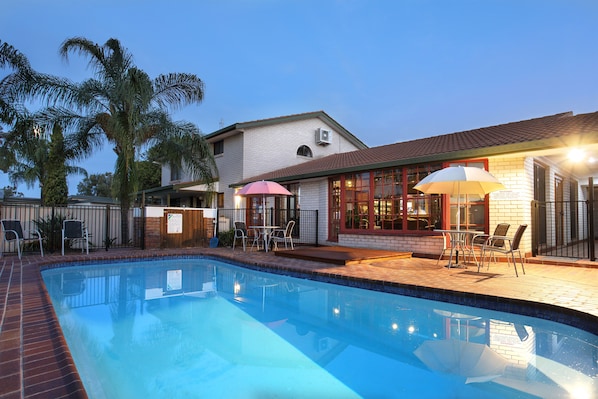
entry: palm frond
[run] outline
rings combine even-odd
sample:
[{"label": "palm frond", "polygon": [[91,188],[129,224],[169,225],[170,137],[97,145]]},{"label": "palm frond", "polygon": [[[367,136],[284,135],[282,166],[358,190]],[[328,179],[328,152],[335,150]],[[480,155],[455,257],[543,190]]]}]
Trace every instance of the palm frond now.
[{"label": "palm frond", "polygon": [[162,108],[168,107],[175,110],[187,105],[194,104],[199,104],[203,100],[204,92],[204,82],[194,74],[178,73],[169,73],[171,74],[161,75],[154,79],[154,99],[157,105]]}]

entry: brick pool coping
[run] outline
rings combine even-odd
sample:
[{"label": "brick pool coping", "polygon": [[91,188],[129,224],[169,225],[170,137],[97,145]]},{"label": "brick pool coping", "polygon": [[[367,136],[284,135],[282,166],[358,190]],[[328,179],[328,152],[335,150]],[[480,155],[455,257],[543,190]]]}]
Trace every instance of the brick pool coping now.
[{"label": "brick pool coping", "polygon": [[182,256],[209,256],[247,265],[251,268],[339,283],[346,285],[466,305],[471,305],[548,319],[578,327],[596,334],[598,327],[598,299],[592,298],[598,287],[598,269],[586,267],[568,267],[549,265],[527,264],[528,274],[515,279],[513,270],[502,265],[495,265],[487,272],[477,274],[476,270],[448,269],[435,265],[436,260],[412,258],[341,266],[295,259],[285,259],[261,252],[245,253],[224,248],[197,248],[193,249],[144,251],[133,249],[94,252],[89,255],[69,254],[64,257],[52,254],[43,258],[31,255],[24,256],[22,262],[15,256],[0,257],[0,301],[3,306],[0,321],[0,399],[17,398],[87,398],[86,393],[65,341],[41,277],[41,270],[71,264],[107,262],[131,259]]}]

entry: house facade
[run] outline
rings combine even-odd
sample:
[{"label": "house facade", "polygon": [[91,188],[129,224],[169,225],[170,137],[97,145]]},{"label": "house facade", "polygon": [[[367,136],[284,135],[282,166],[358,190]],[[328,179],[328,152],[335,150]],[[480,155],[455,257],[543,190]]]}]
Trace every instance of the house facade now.
[{"label": "house facade", "polygon": [[[202,181],[195,181],[183,170],[174,170],[168,165],[162,165],[162,187],[155,190],[147,190],[145,194],[150,203],[170,206],[236,208],[246,208],[246,201],[234,195],[235,191],[233,184],[251,177],[290,166],[298,165],[338,153],[365,149],[367,146],[323,111],[312,112],[232,124],[204,137],[212,147],[217,168],[217,178],[212,191]],[[296,201],[301,194],[298,190],[294,190]]]},{"label": "house facade", "polygon": [[[530,227],[523,238],[521,249],[528,257],[539,244],[531,242],[533,237],[545,246],[572,245],[587,237],[587,219],[583,218],[581,207],[593,192],[592,180],[596,173],[596,164],[592,162],[591,154],[598,154],[598,113],[574,115],[569,112],[529,120],[437,136],[328,156],[239,180],[236,187],[257,180],[272,180],[301,190],[301,209],[317,209],[319,213],[318,242],[322,244],[398,250],[425,256],[436,256],[442,251],[442,241],[433,229],[447,229],[456,227],[457,203],[461,205],[461,228],[489,232],[499,223],[510,223],[512,234],[521,223]],[[474,166],[486,169],[505,185],[507,189],[484,196],[467,195],[462,197],[422,193],[413,188],[423,178],[434,171],[452,165]],[[553,202],[555,207],[537,211],[534,204]],[[571,205],[565,210],[559,204],[565,201]],[[578,151],[575,159],[568,158],[572,151]]]}]

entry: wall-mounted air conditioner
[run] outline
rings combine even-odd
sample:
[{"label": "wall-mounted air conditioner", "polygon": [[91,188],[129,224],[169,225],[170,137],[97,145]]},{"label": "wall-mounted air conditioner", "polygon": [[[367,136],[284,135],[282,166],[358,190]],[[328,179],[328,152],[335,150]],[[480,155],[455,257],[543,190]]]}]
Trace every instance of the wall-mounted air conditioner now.
[{"label": "wall-mounted air conditioner", "polygon": [[330,136],[332,135],[330,130],[319,128],[316,132],[316,143],[319,145],[326,145],[331,144],[332,137]]}]

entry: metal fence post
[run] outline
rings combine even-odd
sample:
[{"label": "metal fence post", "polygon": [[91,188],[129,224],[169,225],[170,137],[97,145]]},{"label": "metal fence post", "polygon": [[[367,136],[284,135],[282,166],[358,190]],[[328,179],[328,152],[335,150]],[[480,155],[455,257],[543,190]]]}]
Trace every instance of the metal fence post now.
[{"label": "metal fence post", "polygon": [[315,210],[316,221],[315,226],[316,226],[315,233],[315,246],[318,247],[319,245],[318,239],[319,235],[318,233],[319,231],[319,215],[318,210]]},{"label": "metal fence post", "polygon": [[595,252],[595,236],[594,213],[594,188],[593,177],[589,177],[588,194],[588,198],[589,204],[588,208],[589,238],[589,256],[591,261],[596,261]]},{"label": "metal fence post", "polygon": [[105,251],[108,251],[110,244],[110,233],[109,235],[110,229],[110,205],[106,205],[105,227]]}]

